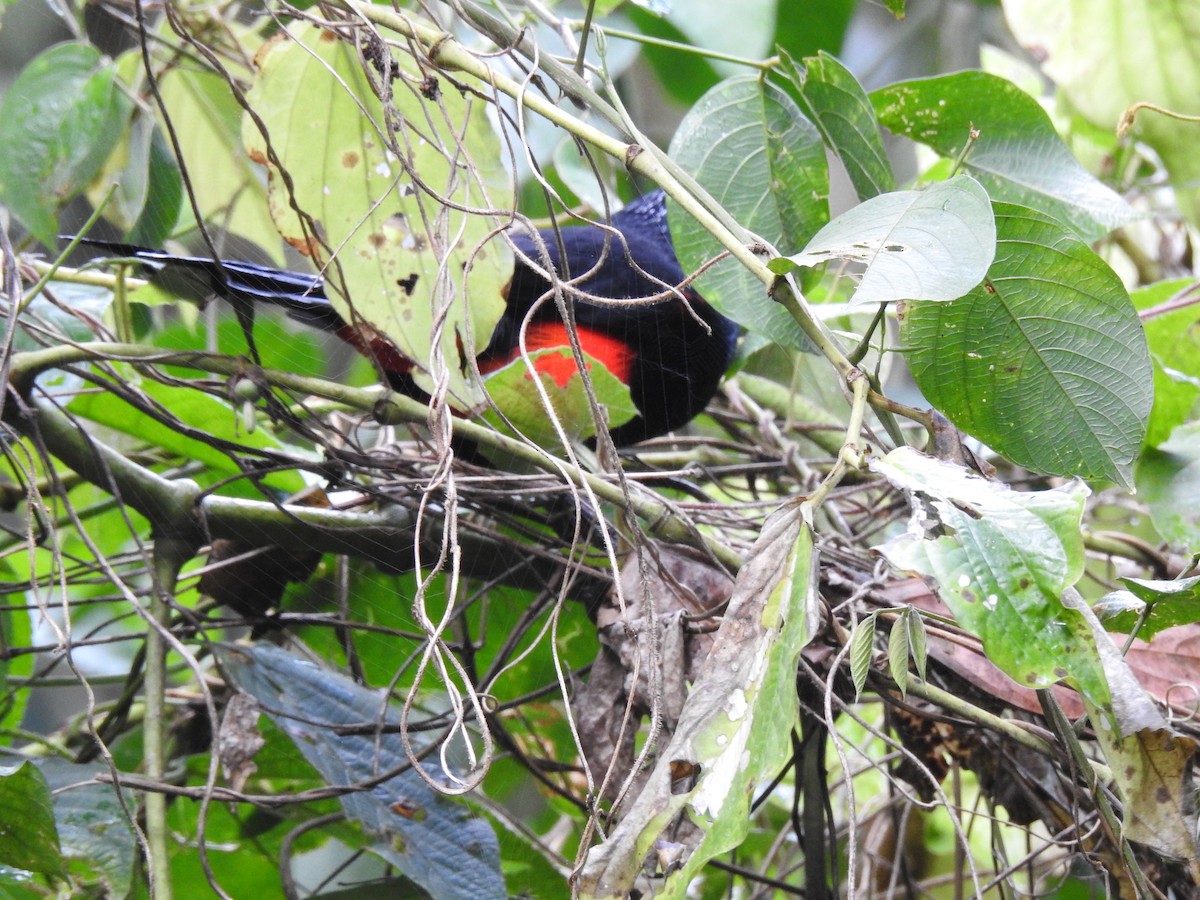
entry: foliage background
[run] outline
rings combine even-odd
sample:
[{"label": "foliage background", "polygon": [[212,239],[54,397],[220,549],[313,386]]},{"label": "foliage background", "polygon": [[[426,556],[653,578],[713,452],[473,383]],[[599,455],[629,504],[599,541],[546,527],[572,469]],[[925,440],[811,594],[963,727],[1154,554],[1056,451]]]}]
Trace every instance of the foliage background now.
[{"label": "foliage background", "polygon": [[[1012,360],[986,284],[951,302],[906,308],[887,341],[909,349],[911,372],[887,353],[880,370],[888,397],[922,407],[916,387],[957,425],[985,442],[1016,499],[899,454],[865,468],[857,450],[887,451],[886,421],[870,419],[864,442],[840,377],[825,362],[752,334],[722,400],[685,440],[643,448],[626,470],[668,479],[622,534],[669,575],[651,594],[684,581],[688,600],[612,619],[601,598],[616,568],[601,548],[563,542],[551,519],[509,498],[564,493],[556,479],[462,468],[446,483],[440,440],[411,427],[429,414],[400,407],[383,424],[372,419],[371,366],[280,319],[261,315],[254,329],[264,368],[294,374],[259,382],[236,319],[137,292],[126,306],[115,282],[61,276],[30,304],[6,360],[18,386],[69,400],[68,416],[114,453],[103,455],[64,419],[27,420],[7,402],[9,504],[3,644],[6,836],[0,851],[9,893],[301,894],[423,888],[433,895],[566,895],[570,884],[604,895],[596,870],[638,863],[656,838],[648,885],[693,893],[856,890],[862,895],[1026,891],[1067,897],[1194,887],[1186,862],[1191,820],[1182,801],[1194,710],[1195,579],[1184,579],[1196,548],[1194,410],[1200,375],[1193,339],[1191,124],[1144,116],[1123,140],[1112,129],[1128,103],[1148,99],[1193,114],[1199,45],[1187,13],[1153,4],[1064,4],[1054,19],[1024,3],[910,2],[901,22],[878,4],[682,5],[664,18],[635,5],[600,11],[602,24],[703,49],[704,54],[607,38],[607,61],[633,122],[709,187],[743,225],[751,221],[722,171],[704,171],[726,132],[695,111],[706,92],[745,68],[710,54],[761,60],[781,46],[795,60],[834,53],[872,96],[899,188],[919,177],[948,184],[956,148],[901,139],[913,109],[936,119],[938,97],[966,98],[966,126],[988,119],[978,146],[960,159],[989,192],[1000,242],[987,282],[1013,292],[1021,325],[1061,308],[1071,353],[1114,369],[1115,387],[1099,398],[1009,388],[1013,422],[990,411],[1005,385],[969,369],[971,353]],[[285,262],[259,181],[234,178],[242,135],[195,123],[241,121],[221,81],[164,82],[177,118],[205,162],[189,175],[207,215],[234,226],[222,253]],[[181,200],[146,125],[125,147],[99,116],[79,178],[43,210],[50,230],[76,231],[116,174],[123,185],[108,213],[144,243],[164,241]],[[654,824],[719,766],[721,736],[684,701],[686,683],[734,689],[728,673],[757,652],[770,663],[756,695],[755,767],[721,785],[730,801],[695,830]],[[692,761],[662,795],[631,778],[620,827],[606,816],[633,756],[602,790],[594,754],[627,704],[694,742]],[[931,572],[945,588],[959,583],[960,547],[886,544],[890,572],[867,550],[903,533],[908,505],[887,483],[914,493],[943,530],[992,540],[966,567],[991,566],[1000,609],[975,610],[948,588],[939,599],[897,570]],[[15,5],[0,20],[8,78],[53,37],[29,38],[25,22],[58,22],[114,57],[130,48],[126,7]],[[677,651],[655,643],[659,616],[720,608],[729,580],[672,547],[698,533],[717,562],[744,564],[735,589],[750,624],[778,619],[734,658],[697,624]],[[603,196],[558,131],[534,123],[526,138],[550,185],[585,203]],[[1155,639],[1114,662],[1070,602],[1103,600],[1111,628]],[[274,508],[280,498],[329,473],[359,495],[346,510]],[[66,340],[91,341],[104,328],[175,356],[153,370],[110,348],[70,357]],[[983,65],[1029,93],[981,82],[931,82],[912,108],[894,82]],[[443,549],[442,520],[460,549],[466,581],[411,571],[414,535],[430,561]],[[689,271],[713,256],[707,233],[673,208],[676,244]],[[811,300],[847,301],[850,282],[829,271],[799,276]],[[870,194],[835,162],[829,205],[834,216]],[[198,46],[222,46],[222,33],[201,9],[174,5]],[[69,51],[51,67],[45,89],[97,65],[88,53]],[[548,213],[544,193],[523,166],[519,200],[529,216]],[[1054,200],[1068,225],[1002,204]],[[5,231],[33,267],[29,215]],[[865,332],[870,315],[823,319],[837,334]],[[463,803],[428,789],[462,789],[443,773],[482,783]],[[1114,394],[1131,407],[1130,420],[1103,434]],[[203,349],[222,352],[201,377],[181,364]],[[598,163],[605,186],[632,196],[612,161]],[[112,86],[96,108],[128,118],[126,102]],[[820,102],[792,80],[776,105]],[[408,753],[445,745],[437,764],[412,768]],[[767,518],[783,497],[816,496],[809,506]],[[623,686],[637,668],[658,673],[644,693]],[[630,596],[648,587],[646,569],[626,564]],[[1058,707],[1093,724],[1080,743]],[[712,681],[701,670],[706,652],[730,664]],[[166,180],[139,183],[131,152]],[[1099,791],[1123,762],[1138,777]],[[1123,199],[1071,168],[1071,154]],[[646,718],[633,752],[656,746]],[[125,55],[116,70],[132,84],[137,58]],[[1023,194],[1004,193],[1030,174],[1043,179]],[[1064,478],[1077,471],[1091,477],[1093,495]],[[224,539],[206,559],[192,552],[213,536]],[[1043,102],[1064,145],[1033,111]],[[991,661],[1041,697],[1019,690],[984,660]],[[249,570],[218,562],[251,551]],[[207,503],[201,543],[191,510]],[[625,628],[645,638],[627,645],[611,635]],[[27,187],[9,176],[5,204]],[[1089,386],[1105,378],[1067,363]]]}]

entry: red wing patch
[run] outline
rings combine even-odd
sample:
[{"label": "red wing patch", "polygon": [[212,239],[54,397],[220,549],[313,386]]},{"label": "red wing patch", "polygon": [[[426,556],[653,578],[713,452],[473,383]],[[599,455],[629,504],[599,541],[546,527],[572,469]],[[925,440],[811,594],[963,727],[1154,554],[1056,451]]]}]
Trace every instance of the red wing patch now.
[{"label": "red wing patch", "polygon": [[[559,388],[566,388],[569,380],[579,373],[570,350],[566,327],[560,322],[542,322],[529,324],[526,334],[526,347],[529,352],[545,349],[562,348],[563,354],[545,354],[536,361],[535,366],[539,373],[549,376]],[[593,329],[581,327],[577,329],[582,352],[600,362],[618,379],[627,385],[630,381],[634,358],[633,349],[623,340]],[[515,347],[509,354],[480,364],[481,373],[486,375],[503,367],[519,357],[519,352]]]}]

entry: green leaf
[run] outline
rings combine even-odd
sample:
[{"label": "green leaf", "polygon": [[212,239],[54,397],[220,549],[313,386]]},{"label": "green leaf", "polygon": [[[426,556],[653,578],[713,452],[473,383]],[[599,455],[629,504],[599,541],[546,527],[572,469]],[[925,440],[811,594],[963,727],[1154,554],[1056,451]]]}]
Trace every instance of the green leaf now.
[{"label": "green leaf", "polygon": [[[670,153],[741,225],[775,245],[802,246],[828,219],[828,169],[819,133],[782,89],[749,75],[730,78],[710,90],[685,117],[672,139]],[[802,350],[812,346],[789,314],[767,296],[765,287],[736,260],[725,259],[704,272],[696,283],[702,295],[727,316],[785,346]],[[695,271],[724,251],[720,244],[691,217],[682,213],[674,202],[667,203],[676,253],[685,271]]]},{"label": "green leaf", "polygon": [[[1191,302],[1169,312],[1142,319],[1142,323],[1153,363],[1154,399],[1145,441],[1148,446],[1155,446],[1166,440],[1174,429],[1192,418],[1200,395],[1200,326],[1200,307]],[[1131,295],[1135,308],[1142,312],[1191,293],[1196,286],[1193,278],[1159,282],[1135,291]]]},{"label": "green leaf", "polygon": [[966,150],[973,128],[980,137],[970,146],[965,162],[965,169],[977,178],[992,198],[1030,207],[1069,224],[1085,239],[1095,239],[1132,219],[1135,211],[1118,195],[1083,169],[1057,134],[1051,121],[1037,101],[1003,78],[980,72],[961,72],[956,74],[899,83],[872,93],[871,98],[882,123],[892,131],[928,145],[948,159],[956,159]]},{"label": "green leaf", "polygon": [[[129,242],[157,247],[170,236],[178,220],[182,202],[182,177],[171,150],[149,108],[135,107],[130,123],[102,169],[92,181],[87,192],[88,200],[97,207],[113,187],[117,186],[104,210],[105,218],[129,236]],[[116,67],[118,76],[123,83],[136,86],[142,78],[142,59],[139,51],[130,51],[120,57]]]},{"label": "green leaf", "polygon": [[1125,578],[1120,579],[1129,589],[1108,594],[1097,603],[1098,615],[1106,613],[1103,618],[1106,630],[1130,633],[1147,604],[1153,607],[1138,632],[1138,637],[1148,641],[1162,631],[1180,625],[1194,624],[1200,620],[1200,576],[1168,581]]},{"label": "green leaf", "polygon": [[224,229],[254,243],[277,264],[282,265],[284,260],[278,234],[271,219],[266,200],[266,188],[260,174],[241,145],[241,109],[224,80],[213,72],[196,68],[182,59],[178,65],[165,71],[159,81],[159,90],[182,149],[187,176],[201,216],[209,227]]},{"label": "green leaf", "polygon": [[[373,690],[268,645],[249,647],[218,647],[215,652],[222,667],[240,688],[253,696],[330,785],[353,785],[409,764],[402,735],[393,732],[341,733],[337,727],[379,722],[381,729],[398,726],[400,715]],[[431,788],[415,771],[407,769],[369,790],[348,793],[339,800],[344,810],[373,839],[368,848],[438,898],[502,898],[506,896],[496,837],[486,820],[473,816],[464,804]],[[408,736],[416,753],[427,745],[415,731]],[[432,765],[425,766],[428,777],[444,781],[444,776]]]},{"label": "green leaf", "polygon": [[924,681],[926,677],[927,655],[927,634],[922,616],[913,609],[908,609],[905,614],[904,618],[907,627],[909,648],[916,672]]},{"label": "green leaf", "polygon": [[45,51],[27,65],[6,93],[0,113],[0,198],[40,242],[51,247],[56,243],[58,211],[96,175],[118,141],[132,106],[115,82],[115,71],[94,46],[63,42]]},{"label": "green leaf", "polygon": [[1139,320],[1118,277],[1090,248],[1059,223],[1029,209],[997,203],[998,252],[983,286],[948,304],[911,303],[901,311],[901,335],[916,382],[930,402],[960,428],[1015,463],[1046,473],[1131,483],[1132,464],[1141,447],[1152,402],[1152,382],[1149,356]]},{"label": "green leaf", "polygon": [[[422,89],[437,99],[427,101],[416,88],[428,73],[403,56],[389,119],[370,85],[356,49],[329,30],[297,25],[292,32],[281,33],[259,56],[260,70],[248,97],[270,136],[269,149],[255,122],[247,118],[243,135],[250,156],[265,163],[272,151],[270,205],[278,228],[288,242],[322,262],[329,262],[327,248],[336,252],[336,263],[326,270],[326,293],[345,320],[368,323],[417,366],[413,377],[430,393],[447,388],[433,383],[444,374],[458,408],[471,408],[483,400],[482,388],[460,362],[476,356],[502,314],[504,302],[500,288],[512,276],[512,257],[503,241],[486,241],[501,223],[491,217],[457,212],[447,202],[470,208],[502,208],[514,196],[509,176],[501,162],[499,142],[487,120],[487,104],[440,78]],[[388,119],[407,158],[400,159],[387,148]],[[294,204],[313,218],[307,225],[295,215]],[[320,98],[321,116],[310,115],[314,98]],[[320,242],[314,236],[311,221],[320,222]],[[289,173],[286,183],[276,165]]]},{"label": "green leaf", "polygon": [[883,303],[899,300],[949,301],[963,296],[982,281],[995,256],[996,230],[991,204],[984,189],[970,176],[960,175],[920,191],[898,191],[871,198],[839,216],[815,235],[802,252],[789,258],[795,265],[809,267],[840,259],[863,264],[866,268],[849,304]]},{"label": "green leaf", "polygon": [[106,765],[78,765],[55,758],[46,758],[35,763],[54,793],[53,807],[64,858],[83,864],[91,874],[91,878],[104,885],[110,896],[124,897],[129,894],[133,881],[138,849],[128,811],[136,811],[136,801],[131,792],[125,792],[125,804],[123,808],[116,786],[96,783],[97,776],[110,774]]},{"label": "green leaf", "polygon": [[1138,462],[1135,483],[1139,497],[1147,504],[1153,524],[1163,539],[1190,552],[1200,552],[1200,505],[1195,501],[1200,495],[1200,423],[1192,422],[1175,428],[1169,439],[1155,448],[1147,448]]},{"label": "green leaf", "polygon": [[[238,413],[229,403],[193,388],[168,385],[146,380],[139,387],[157,403],[164,416],[177,422],[174,426],[142,412],[121,399],[106,392],[81,393],[67,405],[71,413],[130,436],[138,441],[163,450],[175,457],[202,462],[220,478],[242,475],[245,471],[231,453],[212,445],[222,441],[238,446],[262,450],[284,450],[283,445],[266,429],[260,428],[248,434],[242,427]],[[284,493],[295,493],[304,487],[304,480],[298,471],[288,469],[264,475],[262,482]],[[202,429],[194,437],[184,432],[187,428]],[[251,496],[261,496],[255,487]]]},{"label": "green leaf", "polygon": [[913,514],[908,533],[877,548],[895,568],[920,575],[930,582],[962,626],[982,639],[988,658],[1018,683],[1031,688],[1048,687],[1064,678],[1101,708],[1108,704],[1108,688],[1088,625],[1078,613],[1062,604],[1062,593],[1083,575],[1084,551],[1080,527],[1087,490],[1079,481],[1052,491],[1019,493],[908,448],[899,448],[870,466],[913,497]]},{"label": "green leaf", "polygon": [[29,762],[22,762],[16,765],[0,765],[0,859],[5,865],[45,875],[55,879],[64,877],[66,872],[59,843],[50,791],[45,779],[36,766]]},{"label": "green leaf", "polygon": [[853,74],[833,57],[821,51],[818,56],[806,58],[801,66],[785,55],[785,73],[798,92],[801,108],[819,130],[825,143],[842,160],[860,201],[895,189],[895,178],[884,147],[876,114],[870,99]]},{"label": "green leaf", "polygon": [[[1098,127],[1112,133],[1125,110],[1135,102],[1151,102],[1183,114],[1200,115],[1200,43],[1197,26],[1200,10],[1194,1],[1166,3],[1155,0],[1063,0],[1050,4],[1034,0],[1004,0],[1003,9],[1015,36],[1025,46],[1035,50],[1044,70],[1075,109]],[[1179,206],[1194,225],[1200,223],[1200,155],[1195,152],[1197,125],[1178,121],[1144,110],[1138,115],[1134,135],[1154,149],[1165,165]]]},{"label": "green leaf", "polygon": [[857,623],[850,638],[850,648],[849,655],[852,681],[855,687],[856,701],[864,689],[874,655],[874,641],[876,622],[876,614],[872,614]]},{"label": "green leaf", "polygon": [[153,247],[160,246],[172,233],[179,216],[183,199],[182,173],[160,128],[156,124],[150,138],[146,165],[147,169],[145,201],[129,235],[129,241],[135,244]]},{"label": "green leaf", "polygon": [[[488,394],[504,417],[489,407],[483,414],[483,419],[506,431],[504,418],[535,445],[551,451],[562,446],[555,423],[563,428],[570,444],[581,441],[596,434],[596,425],[581,376],[570,348],[550,348],[529,353],[529,364],[520,357],[486,378]],[[607,412],[607,427],[612,428],[630,420],[637,412],[628,388],[601,363],[585,355],[589,377],[597,399]],[[531,376],[531,368],[539,375],[540,385]]]},{"label": "green leaf", "polygon": [[909,663],[911,650],[907,624],[907,619],[911,614],[911,610],[905,610],[895,621],[889,634],[888,653],[888,662],[890,675],[900,690],[903,696],[907,697],[907,691],[909,671]]}]

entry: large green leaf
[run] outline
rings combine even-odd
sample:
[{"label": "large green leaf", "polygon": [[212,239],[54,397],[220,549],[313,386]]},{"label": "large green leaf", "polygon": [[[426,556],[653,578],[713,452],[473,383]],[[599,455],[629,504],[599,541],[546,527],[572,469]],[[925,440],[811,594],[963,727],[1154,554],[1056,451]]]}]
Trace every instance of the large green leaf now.
[{"label": "large green leaf", "polygon": [[132,105],[116,84],[114,67],[93,46],[66,42],[50,48],[30,62],[7,91],[0,112],[0,198],[39,241],[54,247],[59,209],[82,190],[99,171],[119,139]]},{"label": "large green leaf", "polygon": [[837,258],[866,266],[850,301],[851,305],[905,300],[948,301],[963,296],[982,281],[995,255],[996,227],[987,193],[971,176],[960,175],[920,191],[899,191],[875,196],[838,217],[818,232],[799,255],[772,261],[771,268],[782,275],[793,266],[817,266]]},{"label": "large green leaf", "polygon": [[[258,700],[269,716],[331,785],[355,785],[396,769],[400,773],[366,790],[349,792],[339,800],[347,815],[372,838],[369,848],[438,898],[502,898],[506,896],[495,835],[485,820],[472,815],[464,804],[432,789],[420,775],[405,767],[409,759],[402,736],[395,731],[400,713],[383,702],[378,692],[265,644],[252,647],[220,647],[216,653],[222,667],[241,689]],[[415,753],[426,744],[416,732],[409,736]],[[377,721],[381,730],[362,733],[357,728]],[[426,766],[430,778],[443,777],[431,766]]]},{"label": "large green leaf", "polygon": [[[367,322],[417,365],[414,376],[431,394],[442,377],[460,408],[471,408],[483,399],[480,387],[461,364],[483,347],[503,309],[502,287],[512,275],[512,258],[502,241],[485,241],[500,222],[490,216],[463,213],[452,207],[496,208],[511,202],[512,190],[483,102],[443,81],[422,82],[428,73],[404,56],[387,113],[372,89],[355,48],[328,30],[300,26],[281,35],[259,55],[260,71],[248,97],[269,137],[269,145],[256,122],[247,117],[242,134],[251,156],[269,166],[271,212],[286,241],[326,265],[326,292],[346,321]],[[389,127],[394,130],[397,150],[390,149]],[[295,214],[297,207],[312,219],[306,223]]]},{"label": "large green leaf", "polygon": [[1084,559],[1081,522],[1087,490],[1079,481],[1053,491],[1020,493],[908,448],[898,448],[871,466],[914,498],[910,532],[877,548],[895,568],[927,577],[962,626],[982,639],[988,657],[1018,683],[1031,688],[1045,688],[1065,678],[1099,707],[1108,706],[1108,690],[1088,626],[1075,611],[1062,604],[1061,594],[1082,576]]},{"label": "large green leaf", "polygon": [[1058,136],[1052,122],[1036,100],[1002,77],[972,71],[899,83],[874,92],[871,97],[881,122],[894,132],[926,144],[947,158],[957,159],[967,148],[973,130],[979,137],[969,148],[964,167],[985,186],[992,198],[1031,207],[1070,224],[1084,237],[1092,240],[1131,220],[1135,212],[1121,197],[1085,170]]},{"label": "large green leaf", "polygon": [[984,285],[948,304],[911,303],[901,313],[901,334],[916,382],[931,403],[962,429],[1016,463],[1047,473],[1131,483],[1132,464],[1143,442],[1152,400],[1152,373],[1145,339],[1139,320],[1117,275],[1084,243],[1058,222],[1034,211],[1007,204],[996,204],[997,254]]},{"label": "large green leaf", "polygon": [[66,874],[56,826],[52,799],[46,780],[34,764],[27,762],[0,765],[0,864],[57,878]]},{"label": "large green leaf", "polygon": [[[785,247],[802,246],[828,219],[828,170],[820,134],[783,90],[752,76],[738,76],[717,84],[685,117],[672,140],[670,153],[741,225],[775,245]],[[704,272],[697,283],[701,293],[727,316],[783,345],[805,350],[811,346],[794,320],[766,294],[765,287],[735,260],[726,259]],[[685,271],[695,271],[721,253],[724,248],[691,217],[683,214],[673,202],[667,205],[676,251]]]},{"label": "large green leaf", "polygon": [[[1099,128],[1114,130],[1123,112],[1135,102],[1152,102],[1183,114],[1200,115],[1200,3],[1195,0],[1057,0],[1053,4],[1034,0],[1004,0],[1004,11],[1017,39],[1044,60],[1043,68],[1074,107]],[[1137,118],[1136,135],[1157,151],[1177,192],[1178,205],[1194,224],[1200,223],[1200,156],[1195,151],[1197,125],[1173,120],[1145,110]]]},{"label": "large green leaf", "polygon": [[823,52],[816,57],[804,59],[801,66],[788,59],[785,71],[797,90],[802,109],[818,128],[826,144],[842,160],[860,201],[893,190],[895,186],[894,175],[884,147],[877,118],[869,97],[850,71],[837,60]]}]

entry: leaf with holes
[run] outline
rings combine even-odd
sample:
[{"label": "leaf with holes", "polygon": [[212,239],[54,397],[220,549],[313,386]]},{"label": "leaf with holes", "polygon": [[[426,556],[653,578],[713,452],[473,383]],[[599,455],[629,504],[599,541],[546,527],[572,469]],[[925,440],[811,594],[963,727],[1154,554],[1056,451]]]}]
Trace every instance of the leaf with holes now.
[{"label": "leaf with holes", "polygon": [[994,258],[996,233],[991,205],[986,192],[973,178],[961,175],[919,191],[898,191],[874,197],[842,214],[818,232],[799,255],[772,260],[770,269],[782,275],[797,266],[812,267],[837,259],[862,264],[865,270],[850,301],[851,305],[911,299],[947,301],[961,297],[981,282]]},{"label": "leaf with holes", "polygon": [[[490,335],[504,308],[501,288],[512,275],[512,257],[503,241],[488,241],[498,223],[489,216],[460,212],[461,208],[492,208],[512,202],[512,188],[483,102],[435,79],[431,83],[408,57],[402,57],[389,110],[377,98],[355,48],[329,30],[300,26],[281,34],[258,54],[259,72],[248,98],[270,136],[269,147],[254,120],[246,118],[242,135],[251,157],[269,166],[271,212],[286,241],[326,265],[326,293],[346,321],[365,321],[415,364],[414,379],[432,394],[441,375],[457,408],[470,408],[483,400],[481,387],[463,364]],[[389,121],[401,147],[389,147]],[[310,218],[297,217],[295,205]]]},{"label": "leaf with holes", "polygon": [[1084,550],[1080,524],[1088,489],[1078,481],[1056,490],[1020,493],[908,448],[899,448],[870,466],[911,496],[913,513],[907,533],[876,548],[895,568],[923,576],[930,582],[962,626],[982,639],[988,657],[1020,685],[1041,689],[1065,678],[1098,707],[1107,707],[1110,694],[1088,625],[1079,614],[1062,603],[1062,594],[1083,574]]}]

